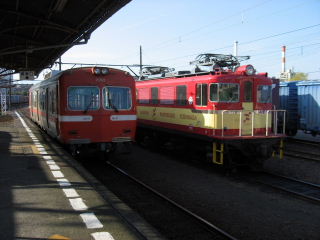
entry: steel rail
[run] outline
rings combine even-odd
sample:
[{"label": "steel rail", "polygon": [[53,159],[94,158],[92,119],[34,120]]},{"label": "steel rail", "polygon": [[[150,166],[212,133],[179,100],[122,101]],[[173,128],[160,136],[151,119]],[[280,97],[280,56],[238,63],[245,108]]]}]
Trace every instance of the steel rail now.
[{"label": "steel rail", "polygon": [[186,213],[199,221],[203,224],[217,232],[227,238],[233,240],[237,240],[237,239],[220,228],[214,225],[208,221],[192,212],[181,205],[172,200],[165,196],[146,184],[132,176],[123,170],[108,161],[106,161],[107,164],[115,169],[127,177],[145,188],[150,191],[154,194],[168,202],[182,211]]},{"label": "steel rail", "polygon": [[[261,184],[263,184],[282,191],[301,197],[305,199],[310,200],[319,204],[320,202],[320,185],[304,181],[289,177],[265,171],[259,174],[255,176],[255,181]],[[281,184],[281,181],[274,181],[278,179],[283,180]],[[261,176],[264,174],[266,176]],[[260,179],[259,181],[259,176],[260,174]],[[265,179],[268,178],[269,176],[269,179]]]}]

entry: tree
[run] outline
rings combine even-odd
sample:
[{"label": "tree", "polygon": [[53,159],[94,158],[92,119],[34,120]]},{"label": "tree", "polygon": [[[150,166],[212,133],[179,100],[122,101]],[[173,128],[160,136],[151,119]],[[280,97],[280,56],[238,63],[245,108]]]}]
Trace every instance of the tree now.
[{"label": "tree", "polygon": [[296,81],[307,80],[308,78],[308,74],[302,72],[298,72],[294,74],[293,77],[290,78],[289,81]]}]

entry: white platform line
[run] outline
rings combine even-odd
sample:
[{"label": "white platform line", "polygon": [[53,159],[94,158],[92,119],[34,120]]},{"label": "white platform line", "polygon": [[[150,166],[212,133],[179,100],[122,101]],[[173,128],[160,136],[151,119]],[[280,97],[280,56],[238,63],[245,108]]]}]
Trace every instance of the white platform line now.
[{"label": "white platform line", "polygon": [[57,178],[64,178],[64,176],[62,172],[60,171],[51,171],[54,177]]},{"label": "white platform line", "polygon": [[54,164],[48,164],[49,168],[52,170],[60,170],[60,168],[57,164],[53,163]]},{"label": "white platform line", "polygon": [[67,198],[72,198],[79,197],[79,195],[76,191],[75,189],[71,188],[64,188],[62,189],[65,194]]},{"label": "white platform line", "polygon": [[66,187],[71,186],[71,184],[67,179],[63,178],[61,179],[57,179],[57,181],[61,187]]},{"label": "white platform line", "polygon": [[53,160],[46,160],[46,163],[49,165],[56,165],[56,162]]},{"label": "white platform line", "polygon": [[80,216],[88,229],[92,229],[101,228],[104,226],[101,223],[95,215],[94,213],[84,213],[80,214]]},{"label": "white platform line", "polygon": [[95,240],[114,240],[114,239],[110,233],[108,232],[94,232],[96,233],[91,233],[91,235],[94,239]]},{"label": "white platform line", "polygon": [[[75,189],[71,188],[64,188],[62,189],[69,201],[72,207],[76,211],[84,211],[89,209],[79,196]],[[53,175],[56,179],[60,186],[61,187],[70,187],[71,183],[65,178],[62,172],[57,169],[61,169],[50,156],[42,156],[46,161]],[[80,214],[80,216],[88,229],[92,229],[103,228],[103,225],[95,215],[94,213],[87,213],[89,212]],[[33,133],[31,129],[27,125],[20,115],[16,110],[15,112],[25,129],[39,151],[41,155],[46,155],[48,154],[43,146]],[[97,232],[90,235],[95,239],[93,240],[114,240],[111,234],[107,232]]]},{"label": "white platform line", "polygon": [[84,211],[88,209],[88,208],[84,202],[83,202],[82,198],[72,198],[70,199],[69,200],[69,201],[72,207],[75,211]]}]

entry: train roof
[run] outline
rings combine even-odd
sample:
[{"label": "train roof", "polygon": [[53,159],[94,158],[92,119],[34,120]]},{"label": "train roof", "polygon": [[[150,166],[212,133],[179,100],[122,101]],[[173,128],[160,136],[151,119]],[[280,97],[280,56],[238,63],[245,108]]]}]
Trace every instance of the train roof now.
[{"label": "train roof", "polygon": [[320,80],[307,80],[303,81],[299,81],[297,82],[297,86],[299,86],[306,85],[304,86],[311,85],[320,85]]},{"label": "train roof", "polygon": [[268,77],[266,73],[257,73],[259,74],[254,73],[250,75],[245,73],[246,70],[245,70],[247,66],[252,66],[250,65],[245,65],[238,68],[239,70],[234,71],[217,69],[213,71],[205,71],[192,73],[178,74],[166,74],[165,76],[149,77],[143,78],[145,79],[140,78],[136,81],[137,83],[141,82],[146,82],[154,80],[164,80],[169,79],[167,80],[180,79],[189,77],[200,76],[237,76],[242,77],[240,76],[253,77]]},{"label": "train roof", "polygon": [[[100,66],[95,66],[93,67],[86,67],[73,68],[62,71],[59,72],[54,75],[53,76],[38,83],[33,85],[30,89],[33,89],[41,86],[45,86],[57,81],[61,76],[67,73],[74,71],[81,71],[81,70],[85,71],[89,71],[91,72],[94,67],[98,67]],[[122,72],[124,73],[125,71],[119,69],[111,68],[108,67],[109,70]],[[100,68],[104,68],[106,67],[102,67]]]}]

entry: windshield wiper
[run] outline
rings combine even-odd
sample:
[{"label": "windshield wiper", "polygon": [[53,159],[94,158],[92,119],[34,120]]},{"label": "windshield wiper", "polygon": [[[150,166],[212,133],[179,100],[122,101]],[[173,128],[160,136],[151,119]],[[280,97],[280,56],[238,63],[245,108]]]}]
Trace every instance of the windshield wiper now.
[{"label": "windshield wiper", "polygon": [[110,97],[110,95],[108,92],[108,102],[111,108],[114,109],[115,112],[119,112],[116,106],[114,105],[113,104]]},{"label": "windshield wiper", "polygon": [[85,115],[91,106],[93,102],[94,96],[95,95],[91,95],[91,99],[89,103],[83,112]]}]

